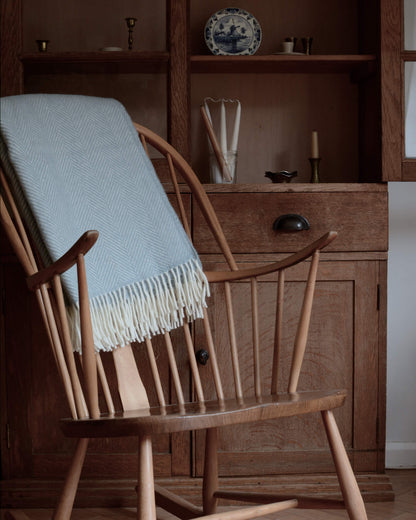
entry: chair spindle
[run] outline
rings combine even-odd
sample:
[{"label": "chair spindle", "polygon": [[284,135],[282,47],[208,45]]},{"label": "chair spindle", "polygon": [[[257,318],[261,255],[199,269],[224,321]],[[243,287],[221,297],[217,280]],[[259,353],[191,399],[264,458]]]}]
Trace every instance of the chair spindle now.
[{"label": "chair spindle", "polygon": [[51,342],[57,366],[62,379],[65,391],[72,416],[74,419],[78,418],[74,395],[73,393],[70,375],[67,367],[59,333],[56,324],[51,302],[45,285],[41,285],[40,290],[41,298],[45,307],[45,311],[52,342]]},{"label": "chair spindle", "polygon": [[32,272],[26,274],[31,274],[38,270],[31,246],[26,232],[25,227],[21,218],[9,186],[5,176],[2,170],[0,170],[1,174],[1,182],[11,210],[17,226],[18,234],[23,245],[32,268]]},{"label": "chair spindle", "polygon": [[83,369],[85,376],[87,404],[89,409],[90,417],[94,418],[98,418],[100,414],[98,400],[98,388],[97,369],[95,351],[92,328],[87,283],[84,255],[80,254],[77,259],[77,266],[79,293],[79,307],[80,315],[81,337],[83,363]]},{"label": "chair spindle", "polygon": [[224,395],[218,363],[216,354],[216,350],[213,339],[207,311],[204,307],[203,314],[204,312],[204,317],[203,321],[204,329],[211,365],[213,375],[214,383],[216,389],[217,397],[219,401],[224,401]]},{"label": "chair spindle", "polygon": [[283,316],[284,296],[285,276],[285,272],[283,269],[278,272],[277,294],[276,309],[275,329],[274,336],[274,348],[273,355],[272,374],[271,393],[276,395],[278,391],[279,369],[279,365],[281,349]]},{"label": "chair spindle", "polygon": [[107,378],[105,372],[100,353],[96,352],[96,360],[99,379],[103,390],[104,396],[106,402],[107,408],[109,414],[115,414],[115,408],[112,397]]},{"label": "chair spindle", "polygon": [[310,265],[308,277],[302,305],[301,314],[295,338],[290,374],[288,390],[289,393],[296,392],[300,373],[305,351],[309,326],[310,320],[315,286],[319,259],[319,249],[313,253]]},{"label": "chair spindle", "polygon": [[0,208],[1,214],[1,220],[3,227],[15,253],[24,270],[26,275],[28,276],[32,275],[35,271],[31,262],[28,254],[25,248],[7,209],[4,201],[2,196],[0,201],[1,205]]},{"label": "chair spindle", "polygon": [[143,134],[139,134],[140,140],[146,153],[150,160],[150,155],[148,149],[147,141],[144,135]]},{"label": "chair spindle", "polygon": [[52,350],[56,360],[55,352],[53,342],[51,331],[48,320],[44,303],[42,295],[40,289],[35,290],[35,296],[37,300],[39,308],[40,309],[42,318],[45,328]]},{"label": "chair spindle", "polygon": [[152,343],[149,338],[145,338],[145,342],[147,350],[148,356],[153,378],[160,407],[165,409],[166,403],[163,391],[163,389],[158,369],[154,352]]},{"label": "chair spindle", "polygon": [[258,399],[261,395],[261,374],[260,351],[259,328],[258,298],[258,287],[257,278],[251,278],[251,290],[252,312],[252,329],[253,351],[254,384],[255,390],[255,395]]},{"label": "chair spindle", "polygon": [[181,196],[176,173],[173,163],[171,155],[167,153],[167,157],[169,168],[170,176],[173,184],[177,202],[179,207],[180,215],[182,224],[189,238],[192,239],[187,217],[183,203],[182,196]]},{"label": "chair spindle", "polygon": [[233,311],[231,291],[231,287],[229,281],[224,283],[225,292],[226,304],[230,342],[232,363],[236,397],[238,400],[242,400],[243,396],[240,372],[238,354],[236,335],[234,318]]},{"label": "chair spindle", "polygon": [[72,385],[78,417],[87,417],[88,413],[81,385],[79,379],[75,361],[71,338],[67,319],[63,291],[60,276],[56,275],[52,278],[52,283],[56,300],[58,316],[61,327],[62,342],[66,361]]},{"label": "chair spindle", "polygon": [[183,409],[185,402],[184,397],[177,366],[175,356],[171,339],[170,335],[167,331],[164,335],[169,364],[178,401],[179,407]]},{"label": "chair spindle", "polygon": [[183,326],[185,337],[185,341],[187,348],[189,360],[190,365],[194,383],[197,397],[198,401],[202,404],[205,400],[202,385],[198,368],[195,355],[194,347],[190,331],[188,322],[184,320]]}]

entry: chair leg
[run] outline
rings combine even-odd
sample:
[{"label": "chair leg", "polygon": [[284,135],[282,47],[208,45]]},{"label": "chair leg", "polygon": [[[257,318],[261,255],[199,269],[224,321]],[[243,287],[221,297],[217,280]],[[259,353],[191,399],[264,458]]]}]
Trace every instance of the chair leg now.
[{"label": "chair leg", "polygon": [[340,434],[334,417],[332,411],[326,410],[321,412],[327,436],[330,446],[338,477],[345,504],[350,520],[367,520],[367,516],[363,500],[351,466]]},{"label": "chair leg", "polygon": [[138,488],[137,499],[137,520],[156,520],[156,511],[155,496],[154,481],[153,466],[152,441],[150,436],[139,437],[139,454]]},{"label": "chair leg", "polygon": [[88,445],[88,439],[78,439],[77,447],[72,459],[71,465],[68,471],[62,492],[61,493],[59,501],[53,515],[53,520],[70,520],[76,493]]},{"label": "chair leg", "polygon": [[203,491],[203,511],[205,515],[215,513],[216,511],[218,499],[214,497],[214,493],[218,488],[218,457],[217,453],[218,443],[218,431],[216,428],[206,429],[205,453],[204,466]]}]

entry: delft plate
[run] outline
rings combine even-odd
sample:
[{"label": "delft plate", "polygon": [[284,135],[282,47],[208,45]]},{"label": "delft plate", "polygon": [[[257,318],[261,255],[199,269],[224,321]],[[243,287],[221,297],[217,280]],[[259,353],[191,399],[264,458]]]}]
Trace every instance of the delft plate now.
[{"label": "delft plate", "polygon": [[237,8],[225,8],[214,13],[206,23],[204,32],[206,45],[214,55],[251,55],[255,53],[259,47],[261,42],[262,34],[260,25],[253,15],[244,10]]}]

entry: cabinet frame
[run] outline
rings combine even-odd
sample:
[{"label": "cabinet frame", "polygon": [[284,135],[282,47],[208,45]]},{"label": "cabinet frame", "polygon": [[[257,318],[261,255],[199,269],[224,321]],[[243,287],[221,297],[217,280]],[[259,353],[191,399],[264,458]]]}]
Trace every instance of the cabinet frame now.
[{"label": "cabinet frame", "polygon": [[[225,57],[191,55],[189,45],[190,0],[166,0],[167,53],[122,52],[110,55],[98,53],[74,53],[22,54],[22,0],[1,0],[1,47],[2,51],[1,96],[24,93],[24,73],[33,74],[44,71],[86,71],[90,73],[105,70],[111,73],[117,70],[151,72],[167,74],[167,123],[169,141],[189,161],[191,136],[190,75],[226,71],[230,66],[235,74],[244,71],[278,73],[282,72],[305,73],[349,73],[354,81],[360,81],[361,106],[368,100],[366,83],[369,77],[372,82],[382,81],[385,85],[382,91],[383,128],[382,173],[376,180],[402,180],[402,174],[396,158],[402,159],[402,145],[403,125],[401,117],[403,102],[398,86],[403,83],[403,61],[416,59],[415,53],[402,51],[399,38],[389,32],[400,29],[401,17],[399,0],[373,0],[367,11],[381,6],[381,15],[377,14],[375,22],[378,28],[381,19],[381,33],[382,53],[388,47],[388,54],[382,60],[382,70],[378,70],[379,52],[365,45],[360,51],[364,54],[302,57],[269,56]],[[367,440],[371,445],[374,466],[379,473],[384,471],[385,358],[386,289],[386,252],[328,254],[327,261],[351,261],[377,263],[380,283],[378,338],[379,343],[378,360],[373,357],[369,362],[378,373],[377,404],[378,422],[369,433],[358,428],[354,441],[357,446],[367,446]],[[14,486],[6,482],[2,484],[4,500],[12,501],[17,489],[28,489],[28,500],[36,505],[54,502],[53,492],[58,492],[59,486],[45,479],[36,484],[24,482]],[[179,434],[173,438],[172,476],[192,475],[191,440],[189,434]],[[366,120],[365,133],[372,130],[372,122],[378,125],[379,101],[378,96],[368,110],[363,106],[362,117]],[[376,161],[380,158],[378,129],[375,138],[371,135],[368,140],[362,138],[361,148],[375,149]],[[416,161],[404,161],[402,167],[404,180],[416,180]],[[3,323],[1,337],[1,375],[5,376],[7,369]],[[9,439],[13,443],[13,432],[1,431],[2,453],[9,453]],[[14,462],[2,456],[2,476],[7,479],[11,472]],[[118,488],[119,497],[103,497],[103,505],[120,503],[125,489]],[[332,191],[354,189],[352,184],[325,185],[329,196]],[[279,191],[276,185],[257,187],[239,186],[240,191],[261,190]],[[81,504],[87,504],[90,497],[88,489],[81,486]],[[13,257],[1,254],[2,268],[14,261]],[[177,485],[189,489],[197,487],[197,480],[189,484],[182,481]],[[6,406],[2,407],[2,427],[8,424]],[[30,453],[30,440],[22,439],[24,453]],[[2,377],[2,404],[6,402],[5,377]],[[302,191],[305,187],[293,183],[291,191]],[[320,190],[320,185],[311,186],[307,189]],[[391,496],[387,490],[377,496]],[[370,153],[367,163],[374,160]],[[220,185],[212,190],[223,190]],[[24,370],[30,371],[30,363]],[[46,497],[45,491],[52,490]]]},{"label": "cabinet frame", "polygon": [[416,61],[416,51],[404,51],[404,13],[403,0],[381,0],[381,55],[382,117],[383,139],[382,162],[383,181],[416,181],[416,158],[405,158],[405,121],[404,76],[405,62],[410,61]]}]

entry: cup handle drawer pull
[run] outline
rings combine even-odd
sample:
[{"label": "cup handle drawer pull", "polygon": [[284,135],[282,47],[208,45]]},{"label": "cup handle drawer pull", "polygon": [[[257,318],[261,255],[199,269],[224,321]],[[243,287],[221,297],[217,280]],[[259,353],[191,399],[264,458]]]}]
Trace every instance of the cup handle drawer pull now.
[{"label": "cup handle drawer pull", "polygon": [[297,214],[285,214],[280,216],[274,221],[273,226],[273,230],[275,231],[298,232],[296,231],[308,230],[310,229],[310,225],[307,219],[301,215]]}]

